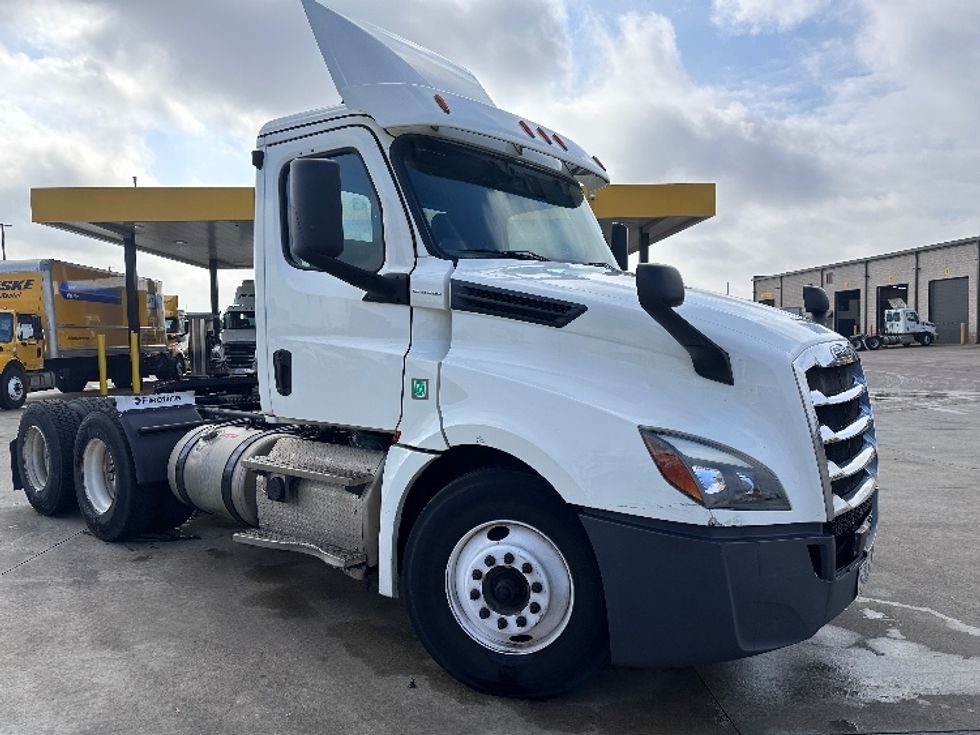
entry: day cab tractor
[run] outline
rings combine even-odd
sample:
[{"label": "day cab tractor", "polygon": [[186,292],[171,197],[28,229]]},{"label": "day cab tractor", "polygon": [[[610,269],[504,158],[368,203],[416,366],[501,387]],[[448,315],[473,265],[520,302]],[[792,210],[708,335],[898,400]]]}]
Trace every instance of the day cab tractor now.
[{"label": "day cab tractor", "polygon": [[921,318],[915,310],[908,307],[902,299],[893,299],[889,301],[892,307],[884,312],[884,331],[875,335],[857,335],[850,338],[853,345],[859,349],[877,350],[884,346],[893,346],[902,345],[907,347],[915,343],[928,347],[936,340],[937,328],[933,323]]},{"label": "day cab tractor", "polygon": [[307,16],[344,104],[272,121],[261,130],[252,160],[257,169],[254,253],[257,370],[261,409],[253,413],[203,407],[188,393],[33,403],[24,413],[12,451],[14,482],[41,513],[65,512],[77,505],[93,535],[110,543],[181,523],[195,509],[235,524],[237,543],[307,554],[404,602],[420,642],[447,672],[473,688],[496,695],[541,698],[569,691],[611,661],[628,666],[682,666],[754,655],[807,639],[852,603],[870,570],[878,520],[878,462],[874,418],[862,365],[847,339],[813,322],[760,305],[688,288],[672,267],[644,263],[630,273],[607,246],[586,194],[610,182],[603,164],[562,132],[498,108],[472,73],[424,48],[305,0]]}]

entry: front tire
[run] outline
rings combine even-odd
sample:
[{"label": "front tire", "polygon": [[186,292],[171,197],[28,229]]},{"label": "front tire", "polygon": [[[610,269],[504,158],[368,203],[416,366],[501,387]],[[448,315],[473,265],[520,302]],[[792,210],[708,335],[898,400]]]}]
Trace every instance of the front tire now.
[{"label": "front tire", "polygon": [[922,346],[930,346],[934,341],[934,335],[930,333],[926,333],[920,336],[922,337],[918,340]]},{"label": "front tire", "polygon": [[0,405],[3,409],[10,410],[18,409],[24,405],[28,392],[26,375],[20,364],[12,363],[7,366],[0,377]]},{"label": "front tire", "polygon": [[518,470],[495,468],[472,472],[450,483],[425,509],[411,531],[405,554],[403,584],[409,614],[419,638],[434,659],[454,677],[477,690],[495,695],[538,699],[556,696],[578,686],[608,662],[608,639],[602,583],[590,543],[574,511],[554,498],[550,488],[541,478]]}]

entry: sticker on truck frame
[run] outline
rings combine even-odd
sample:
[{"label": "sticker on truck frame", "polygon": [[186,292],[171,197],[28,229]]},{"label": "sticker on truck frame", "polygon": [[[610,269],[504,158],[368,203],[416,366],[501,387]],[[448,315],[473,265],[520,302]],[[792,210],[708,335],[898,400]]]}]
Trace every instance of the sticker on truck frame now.
[{"label": "sticker on truck frame", "polygon": [[121,413],[130,411],[181,406],[195,405],[195,397],[193,392],[180,392],[176,393],[169,393],[123,396],[118,396],[114,398],[117,411]]}]

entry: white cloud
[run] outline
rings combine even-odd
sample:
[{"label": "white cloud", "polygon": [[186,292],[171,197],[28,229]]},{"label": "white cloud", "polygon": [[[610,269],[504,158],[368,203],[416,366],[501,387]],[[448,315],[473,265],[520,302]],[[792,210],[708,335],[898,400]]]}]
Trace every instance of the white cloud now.
[{"label": "white cloud", "polygon": [[813,17],[828,6],[830,0],[712,0],[712,21],[718,26],[734,32],[745,32],[755,34],[770,31],[785,31],[797,26]]},{"label": "white cloud", "polygon": [[[819,101],[788,103],[788,90],[748,78],[735,85],[700,83],[689,75],[673,24],[664,16],[644,9],[610,21],[581,0],[405,0],[395,15],[386,1],[334,0],[336,8],[389,28],[472,68],[498,103],[566,133],[603,159],[618,182],[717,181],[718,217],[656,246],[656,258],[679,265],[691,284],[748,295],[752,275],[980,233],[979,142],[973,130],[980,115],[980,51],[973,41],[980,27],[980,5],[970,0],[945,0],[928,6],[906,0],[883,4],[853,0],[852,33],[813,47],[785,72],[821,90]],[[337,101],[298,3],[269,0],[173,0],[167,3],[135,3],[118,0],[5,1],[0,8],[0,217],[16,224],[8,239],[13,257],[62,257],[98,265],[122,265],[120,250],[29,224],[29,187],[61,185],[126,185],[135,173],[143,183],[251,184],[253,173],[247,158],[259,125],[271,117]],[[823,9],[826,3],[715,0],[713,19],[730,32],[790,29]],[[145,256],[142,269],[180,290],[191,309],[207,308],[207,279],[204,273]],[[227,297],[240,274],[229,274],[221,283]]]}]

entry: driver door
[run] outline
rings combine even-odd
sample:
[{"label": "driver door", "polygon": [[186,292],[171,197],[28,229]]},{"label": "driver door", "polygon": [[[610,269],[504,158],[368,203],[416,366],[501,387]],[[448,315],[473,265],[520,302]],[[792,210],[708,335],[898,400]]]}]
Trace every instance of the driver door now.
[{"label": "driver door", "polygon": [[410,345],[410,307],[405,304],[381,303],[365,300],[365,292],[300,260],[290,250],[288,226],[288,164],[300,156],[328,157],[340,162],[344,224],[344,262],[374,273],[409,273],[414,265],[414,245],[407,215],[379,144],[368,128],[354,125],[268,146],[258,195],[265,204],[260,210],[264,254],[257,266],[257,284],[260,369],[263,375],[263,407],[279,417],[342,426],[394,431],[401,418],[403,365]]}]

